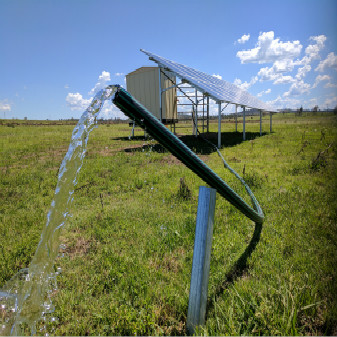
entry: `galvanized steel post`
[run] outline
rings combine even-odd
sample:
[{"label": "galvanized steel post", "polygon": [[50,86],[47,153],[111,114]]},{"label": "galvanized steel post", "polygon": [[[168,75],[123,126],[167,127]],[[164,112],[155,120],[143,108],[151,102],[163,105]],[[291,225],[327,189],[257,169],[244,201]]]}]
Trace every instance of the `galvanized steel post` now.
[{"label": "galvanized steel post", "polygon": [[246,140],[245,127],[245,107],[243,107],[243,140],[245,141]]},{"label": "galvanized steel post", "polygon": [[235,119],[236,133],[237,131],[237,106],[235,103]]},{"label": "galvanized steel post", "polygon": [[221,102],[219,102],[218,105],[218,147],[220,150],[221,144]]},{"label": "galvanized steel post", "polygon": [[270,112],[270,133],[272,133],[272,112]]},{"label": "galvanized steel post", "polygon": [[209,96],[207,96],[207,134],[209,131]]},{"label": "galvanized steel post", "polygon": [[159,71],[159,107],[160,111],[159,112],[160,120],[162,123],[162,94],[161,77],[161,69],[162,68],[158,67]]},{"label": "galvanized steel post", "polygon": [[198,134],[198,104],[197,89],[195,89],[195,135],[197,138]]},{"label": "galvanized steel post", "polygon": [[204,324],[205,320],[208,287],[210,263],[211,249],[213,233],[213,228],[216,197],[216,191],[217,190],[203,186],[199,186],[199,192],[198,205],[194,246],[191,278],[188,311],[186,326],[189,334],[193,335],[196,327]]},{"label": "galvanized steel post", "polygon": [[260,136],[262,136],[262,110],[259,110],[260,116]]}]

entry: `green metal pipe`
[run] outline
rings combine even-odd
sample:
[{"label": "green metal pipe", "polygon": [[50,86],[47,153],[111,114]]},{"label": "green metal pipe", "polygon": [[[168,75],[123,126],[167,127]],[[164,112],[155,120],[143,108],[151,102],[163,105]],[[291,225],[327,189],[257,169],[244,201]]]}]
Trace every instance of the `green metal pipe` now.
[{"label": "green metal pipe", "polygon": [[263,212],[254,195],[251,195],[254,209],[251,207],[234,191],[213,171],[192,151],[178,138],[171,132],[159,121],[143,106],[130,95],[125,89],[118,87],[112,101],[123,113],[133,120],[140,126],[146,130],[155,139],[171,152],[175,156],[209,185],[217,190],[219,194],[225,198],[245,215],[258,224],[262,224],[264,220]]}]

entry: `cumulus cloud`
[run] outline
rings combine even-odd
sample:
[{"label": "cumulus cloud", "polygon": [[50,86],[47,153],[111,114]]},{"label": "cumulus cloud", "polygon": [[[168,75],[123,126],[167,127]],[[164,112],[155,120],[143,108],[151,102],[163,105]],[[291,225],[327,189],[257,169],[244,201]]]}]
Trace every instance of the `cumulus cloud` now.
[{"label": "cumulus cloud", "polygon": [[309,38],[317,43],[315,44],[310,44],[305,50],[305,52],[311,60],[320,58],[319,53],[324,47],[324,44],[327,38],[323,35],[319,35],[321,36],[313,36]]},{"label": "cumulus cloud", "polygon": [[71,110],[77,110],[84,111],[89,105],[91,101],[91,99],[84,99],[80,93],[68,93],[68,94],[66,98],[67,106],[70,107]]},{"label": "cumulus cloud", "polygon": [[328,75],[318,75],[316,78],[315,82],[312,88],[316,88],[320,82],[325,81],[330,81],[331,79],[332,78]]},{"label": "cumulus cloud", "polygon": [[242,82],[240,79],[236,78],[234,81],[234,85],[235,85],[244,90],[247,90],[249,88],[258,81],[258,76],[253,76],[249,82],[245,81],[246,82]]},{"label": "cumulus cloud", "polygon": [[243,44],[249,40],[250,38],[250,34],[246,34],[244,35],[236,41],[238,42],[236,43]]},{"label": "cumulus cloud", "polygon": [[216,79],[222,80],[222,76],[220,75],[213,74],[212,76],[218,78]]},{"label": "cumulus cloud", "polygon": [[289,75],[283,76],[284,75],[280,76],[272,83],[275,84],[287,84],[294,83],[294,81],[295,81],[293,77]]},{"label": "cumulus cloud", "polygon": [[82,96],[83,95],[77,92],[75,93],[68,93],[66,100],[67,106],[72,110],[84,111],[89,105],[92,100],[94,95],[100,90],[106,88],[110,79],[110,73],[106,71],[102,71],[101,75],[99,75],[98,80],[94,87],[89,92],[90,97],[87,99]]},{"label": "cumulus cloud", "polygon": [[298,56],[301,52],[302,46],[298,40],[294,41],[283,42],[278,38],[274,39],[274,31],[260,33],[256,47],[252,49],[237,52],[237,57],[239,57],[242,63],[272,63],[279,60],[293,59]]},{"label": "cumulus cloud", "polygon": [[297,76],[296,74],[296,79],[300,80],[304,78],[307,73],[311,70],[311,66],[308,64],[304,65],[303,67],[299,68],[298,69]]},{"label": "cumulus cloud", "polygon": [[283,94],[284,97],[297,96],[304,94],[309,92],[311,88],[310,84],[306,83],[302,80],[301,80],[293,83],[288,91]]},{"label": "cumulus cloud", "polygon": [[336,70],[337,70],[337,55],[334,54],[334,52],[330,52],[332,53],[329,53],[326,59],[320,62],[315,71],[319,71],[321,72],[325,71],[326,68],[332,68]]},{"label": "cumulus cloud", "polygon": [[258,96],[256,97],[260,97],[264,95],[265,94],[269,94],[271,91],[270,87],[269,89],[262,91],[256,95]]},{"label": "cumulus cloud", "polygon": [[116,74],[115,72],[115,76],[124,76],[124,73],[120,72],[117,72]]},{"label": "cumulus cloud", "polygon": [[112,104],[110,100],[106,100],[108,101],[105,101],[104,105],[99,114],[97,117],[99,119],[103,118],[104,119],[113,119],[118,118],[123,119],[127,119],[127,118],[121,110],[117,108],[114,104]]},{"label": "cumulus cloud", "polygon": [[324,105],[329,107],[333,107],[337,105],[337,96],[332,96],[334,97],[330,97],[325,100]]},{"label": "cumulus cloud", "polygon": [[283,84],[295,82],[292,76],[285,76],[280,72],[277,69],[274,63],[273,67],[267,67],[261,68],[258,74],[259,77],[261,82],[264,81],[274,81],[273,84]]},{"label": "cumulus cloud", "polygon": [[291,97],[281,97],[281,95],[279,95],[276,99],[269,101],[266,102],[266,103],[271,105],[278,109],[287,108],[298,108],[301,104],[302,102],[298,99]]},{"label": "cumulus cloud", "polygon": [[274,71],[277,73],[291,72],[294,68],[294,63],[292,59],[285,59],[281,60],[278,60],[274,62],[273,67]]},{"label": "cumulus cloud", "polygon": [[273,67],[264,67],[259,70],[258,75],[260,77],[260,81],[263,81],[276,80],[279,76],[275,71]]},{"label": "cumulus cloud", "polygon": [[2,100],[4,101],[0,101],[0,111],[5,112],[10,112],[11,110],[11,105],[6,101],[8,100]]},{"label": "cumulus cloud", "polygon": [[320,59],[320,55],[319,54],[324,47],[325,46],[325,42],[327,38],[325,35],[320,35],[318,36],[311,36],[310,39],[311,40],[315,42],[315,44],[311,44],[306,47],[304,57],[301,59],[297,59],[294,63],[295,65],[300,66],[310,65],[313,61],[313,60]]},{"label": "cumulus cloud", "polygon": [[332,83],[328,83],[323,87],[326,88],[337,88],[337,84]]},{"label": "cumulus cloud", "polygon": [[88,94],[90,95],[94,95],[96,93],[100,90],[104,88],[109,84],[107,83],[111,80],[110,77],[110,73],[106,71],[102,71],[102,73],[99,77],[98,81],[95,86],[91,90]]}]

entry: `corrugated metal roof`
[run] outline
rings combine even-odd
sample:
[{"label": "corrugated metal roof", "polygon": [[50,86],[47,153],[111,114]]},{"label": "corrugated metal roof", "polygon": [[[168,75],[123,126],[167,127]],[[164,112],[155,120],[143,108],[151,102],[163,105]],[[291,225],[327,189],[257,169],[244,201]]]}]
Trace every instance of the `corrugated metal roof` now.
[{"label": "corrugated metal roof", "polygon": [[180,79],[189,83],[195,87],[200,91],[208,95],[217,102],[223,102],[241,105],[250,108],[254,108],[267,111],[275,112],[276,110],[269,105],[258,99],[246,91],[227,81],[218,79],[217,77],[210,75],[187,66],[164,58],[142,49],[140,50],[148,55],[150,59],[157,63],[159,66],[164,68],[175,74]]}]

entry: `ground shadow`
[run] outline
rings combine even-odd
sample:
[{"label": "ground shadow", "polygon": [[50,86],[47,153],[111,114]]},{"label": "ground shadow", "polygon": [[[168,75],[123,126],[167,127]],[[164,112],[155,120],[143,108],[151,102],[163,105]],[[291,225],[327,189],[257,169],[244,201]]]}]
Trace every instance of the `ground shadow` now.
[{"label": "ground shadow", "polygon": [[248,270],[249,267],[247,261],[255,249],[260,239],[262,228],[262,224],[255,223],[255,227],[253,235],[251,240],[249,244],[243,253],[235,263],[228,273],[226,275],[224,281],[217,286],[214,292],[209,294],[207,304],[207,312],[210,312],[214,307],[214,299],[221,295],[224,291],[226,289],[231,285],[238,279],[242,277]]},{"label": "ground shadow", "polygon": [[[204,133],[200,136],[196,137],[192,135],[188,135],[180,136],[179,139],[184,143],[194,152],[200,155],[208,155],[216,151],[216,148],[209,143],[210,142],[216,146],[218,142],[218,132],[210,132],[208,133]],[[221,132],[221,148],[232,147],[237,145],[243,142],[243,136],[241,132]],[[137,146],[124,149],[125,152],[139,152],[152,149],[151,151],[163,153],[164,152],[169,152],[160,144],[156,144],[152,145],[146,144]],[[261,137],[260,132],[246,132],[246,141],[254,140],[256,138]],[[149,139],[143,136],[134,136],[130,141],[134,140],[139,141],[141,140],[145,141]],[[113,140],[117,140],[128,141],[130,137],[114,137]],[[266,135],[267,133],[263,131],[262,136]]]}]

